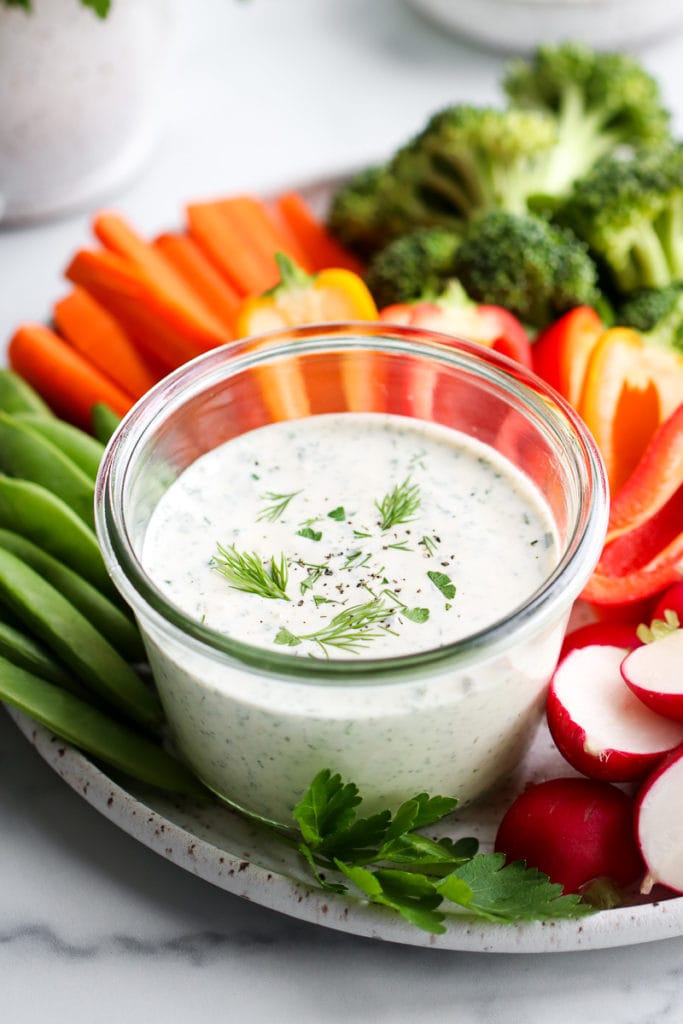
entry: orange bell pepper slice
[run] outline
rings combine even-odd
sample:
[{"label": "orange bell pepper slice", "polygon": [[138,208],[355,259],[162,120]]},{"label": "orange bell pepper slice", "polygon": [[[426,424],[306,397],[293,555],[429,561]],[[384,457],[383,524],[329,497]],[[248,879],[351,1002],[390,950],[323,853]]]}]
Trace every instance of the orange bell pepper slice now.
[{"label": "orange bell pepper slice", "polygon": [[[236,336],[242,337],[309,324],[378,320],[378,311],[368,288],[359,276],[346,268],[330,268],[310,276],[285,255],[277,252],[276,259],[281,275],[281,282],[260,296],[251,296],[244,300],[236,319]],[[374,410],[374,387],[367,356],[351,354],[341,364],[341,380],[336,390],[334,380],[325,367],[320,366],[321,373],[313,372],[317,362],[312,359],[305,377],[297,360],[289,359],[274,367],[264,367],[259,371],[262,382],[264,398],[274,419],[288,419],[307,415],[314,411],[330,411],[341,406],[353,411]]]},{"label": "orange bell pepper slice", "polygon": [[594,347],[587,364],[583,388],[578,410],[595,439],[603,456],[611,489],[615,493],[624,484],[639,461],[655,431],[676,409],[683,401],[683,355],[673,350],[646,343],[638,333],[628,328],[616,327],[606,331]]}]

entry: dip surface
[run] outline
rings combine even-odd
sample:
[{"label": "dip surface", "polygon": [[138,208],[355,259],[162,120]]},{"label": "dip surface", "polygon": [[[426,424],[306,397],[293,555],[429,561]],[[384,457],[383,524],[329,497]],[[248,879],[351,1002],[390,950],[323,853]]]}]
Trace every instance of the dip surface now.
[{"label": "dip surface", "polygon": [[303,657],[372,658],[399,656],[443,646],[489,626],[526,601],[548,576],[559,559],[555,529],[543,497],[517,469],[490,447],[446,427],[382,413],[342,413],[271,424],[234,439],[199,458],[174,482],[154,510],[146,533],[142,557],[143,567],[168,599],[185,612],[211,628],[253,645]]}]

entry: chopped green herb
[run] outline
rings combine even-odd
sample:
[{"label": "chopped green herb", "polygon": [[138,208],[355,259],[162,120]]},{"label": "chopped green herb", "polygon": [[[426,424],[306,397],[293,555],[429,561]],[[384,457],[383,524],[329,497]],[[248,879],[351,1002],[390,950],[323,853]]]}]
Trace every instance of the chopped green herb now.
[{"label": "chopped green herb", "polygon": [[307,526],[297,531],[297,536],[301,536],[301,537],[315,541],[320,541],[322,538],[322,532],[314,530],[309,526]]},{"label": "chopped green herb", "polygon": [[421,502],[418,485],[410,483],[410,478],[406,478],[402,483],[394,487],[392,491],[385,495],[381,502],[375,502],[376,507],[380,514],[380,528],[384,532],[399,524],[408,522],[414,519]]},{"label": "chopped green herb", "polygon": [[434,571],[428,571],[427,576],[431,581],[443,595],[447,600],[452,600],[456,593],[456,588],[448,576],[443,573]]},{"label": "chopped green herb", "polygon": [[258,553],[238,552],[234,545],[227,548],[217,544],[218,554],[211,559],[211,566],[224,576],[233,589],[271,599],[290,600],[286,592],[288,577],[288,563],[283,553],[277,561],[273,556],[270,560],[270,566],[268,570]]},{"label": "chopped green herb", "polygon": [[339,506],[327,513],[328,518],[338,521],[343,521],[345,518],[345,510],[343,506]]},{"label": "chopped green herb", "polygon": [[421,607],[416,607],[410,608],[403,603],[393,591],[387,589],[382,592],[400,607],[402,615],[409,620],[418,623],[423,623],[429,620],[429,609]]},{"label": "chopped green herb", "polygon": [[302,491],[297,491],[287,494],[280,494],[272,492],[268,492],[262,496],[263,500],[270,502],[257,516],[257,521],[268,520],[266,521],[275,522],[280,518],[294,497],[298,495]]}]

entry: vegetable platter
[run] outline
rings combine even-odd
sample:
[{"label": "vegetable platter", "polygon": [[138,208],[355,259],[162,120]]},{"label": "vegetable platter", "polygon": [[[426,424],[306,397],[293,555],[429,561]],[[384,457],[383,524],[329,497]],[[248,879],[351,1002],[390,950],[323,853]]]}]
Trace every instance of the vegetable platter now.
[{"label": "vegetable platter", "polygon": [[[65,273],[73,288],[54,305],[52,325],[20,324],[10,342],[0,395],[0,595],[3,613],[2,694],[20,727],[50,764],[99,810],[158,852],[227,890],[308,920],[391,941],[486,951],[546,951],[617,945],[683,933],[683,849],[670,869],[664,818],[678,797],[680,692],[671,680],[680,634],[683,401],[683,161],[654,82],[632,59],[569,46],[549,47],[511,68],[505,82],[506,110],[457,105],[433,116],[424,130],[381,166],[264,200],[249,195],[189,204],[183,228],[147,241],[119,214],[103,211],[92,220],[97,246],[74,253]],[[103,571],[92,528],[93,478],[103,446],[122,416],[165,374],[213,347],[275,328],[327,321],[377,319],[464,336],[538,371],[584,417],[602,452],[613,493],[606,546],[584,596],[602,621],[588,625],[590,640],[566,644],[550,692],[548,722],[508,783],[469,810],[455,811],[449,798],[421,794],[378,822],[354,821],[358,792],[331,769],[318,775],[293,812],[301,832],[295,845],[217,805],[166,745],[157,697],[136,668],[140,640]],[[598,869],[569,883],[543,848],[517,847],[510,819],[524,789],[560,776],[572,790],[580,772],[627,803],[639,831],[629,872]],[[610,737],[585,757],[591,715],[611,725],[627,696],[670,724],[653,732],[652,751]],[[273,375],[262,398],[275,420],[307,415],[308,399],[302,382]],[[573,692],[585,661],[589,674],[611,678],[599,699],[576,704]],[[585,887],[596,875],[611,883],[593,899]],[[349,851],[354,827],[372,848]]]}]

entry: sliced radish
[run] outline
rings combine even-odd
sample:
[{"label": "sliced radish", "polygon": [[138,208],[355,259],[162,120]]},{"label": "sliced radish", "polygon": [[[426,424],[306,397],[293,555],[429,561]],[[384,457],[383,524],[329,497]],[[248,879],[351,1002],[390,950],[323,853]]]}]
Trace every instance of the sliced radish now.
[{"label": "sliced radish", "polygon": [[670,755],[646,782],[637,799],[635,824],[637,840],[648,871],[642,886],[643,893],[649,893],[656,883],[683,894],[683,747]]},{"label": "sliced radish", "polygon": [[621,673],[628,687],[642,703],[658,714],[683,723],[683,629],[678,629],[634,650],[624,658],[621,667]]},{"label": "sliced radish", "polygon": [[633,695],[622,679],[620,665],[629,651],[620,647],[596,645],[572,650],[558,667],[551,682],[547,705],[548,726],[558,749],[572,766],[590,778],[616,782],[623,782],[643,779],[667,753],[683,742],[683,724],[668,720],[651,711]]},{"label": "sliced radish", "polygon": [[560,661],[564,659],[572,650],[589,646],[612,646],[630,649],[640,646],[641,642],[637,634],[638,624],[634,622],[614,621],[610,622],[592,622],[578,628],[566,634],[560,653]]},{"label": "sliced radish", "polygon": [[495,842],[496,851],[505,853],[508,860],[523,860],[547,874],[552,881],[562,884],[565,892],[580,892],[596,879],[609,879],[619,887],[628,886],[643,874],[643,865],[636,840],[633,822],[634,806],[632,799],[620,790],[608,783],[578,778],[558,778],[531,786],[514,801],[500,823]]}]

